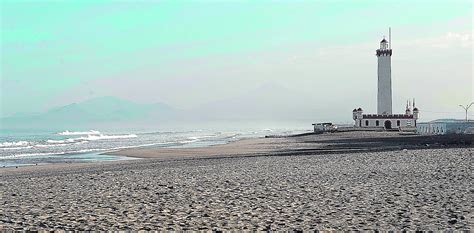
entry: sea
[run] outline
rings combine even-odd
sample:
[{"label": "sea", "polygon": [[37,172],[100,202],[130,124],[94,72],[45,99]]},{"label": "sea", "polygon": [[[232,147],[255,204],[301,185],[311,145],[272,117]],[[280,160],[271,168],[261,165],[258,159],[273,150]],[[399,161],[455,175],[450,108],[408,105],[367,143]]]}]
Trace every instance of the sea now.
[{"label": "sea", "polygon": [[223,144],[246,138],[258,138],[270,135],[287,135],[308,132],[307,129],[266,128],[264,129],[228,130],[207,129],[185,130],[158,130],[154,131],[146,130],[100,130],[94,129],[76,130],[0,130],[0,168],[5,167],[62,163],[93,162],[137,159],[131,157],[111,155],[107,153],[126,148],[150,147],[185,148],[199,147]]}]

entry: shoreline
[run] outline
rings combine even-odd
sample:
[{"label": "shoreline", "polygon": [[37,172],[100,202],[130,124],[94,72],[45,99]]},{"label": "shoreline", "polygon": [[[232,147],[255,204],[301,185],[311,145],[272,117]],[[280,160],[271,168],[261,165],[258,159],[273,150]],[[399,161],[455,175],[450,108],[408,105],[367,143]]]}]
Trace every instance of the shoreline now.
[{"label": "shoreline", "polygon": [[214,145],[204,147],[186,148],[172,148],[152,147],[130,148],[104,153],[103,154],[131,157],[146,159],[159,159],[163,160],[208,157],[235,156],[246,156],[271,154],[278,155],[307,154],[346,153],[369,152],[376,152],[398,150],[430,149],[443,148],[461,148],[472,147],[474,144],[474,135],[429,135],[403,134],[396,132],[380,132],[368,131],[363,133],[360,131],[353,131],[351,132],[341,132],[322,134],[318,134],[308,133],[278,137],[274,136],[267,136],[264,138],[256,138],[242,139],[224,144]]},{"label": "shoreline", "polygon": [[112,160],[82,161],[35,164],[20,166],[9,166],[0,168],[0,173],[7,173],[13,171],[44,170],[56,168],[83,166],[87,167],[98,166],[109,163],[113,164],[144,159],[156,161],[170,161],[192,159],[245,157],[268,156],[322,155],[327,154],[359,153],[366,152],[380,152],[402,150],[409,150],[455,148],[469,148],[474,146],[474,135],[434,135],[426,136],[401,134],[397,132],[351,131],[320,134],[309,133],[281,136],[270,136],[255,138],[245,138],[223,144],[212,145],[203,147],[173,148],[146,146],[100,152],[96,154],[106,156],[116,156],[124,159]]}]

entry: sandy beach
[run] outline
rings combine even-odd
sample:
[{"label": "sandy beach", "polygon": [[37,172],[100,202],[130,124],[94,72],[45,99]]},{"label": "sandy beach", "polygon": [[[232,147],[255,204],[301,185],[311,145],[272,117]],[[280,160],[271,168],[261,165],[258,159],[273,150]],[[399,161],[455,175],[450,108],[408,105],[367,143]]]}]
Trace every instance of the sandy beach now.
[{"label": "sandy beach", "polygon": [[396,132],[348,132],[342,133],[279,138],[244,139],[230,144],[199,148],[166,149],[162,148],[138,148],[119,151],[112,154],[144,158],[139,160],[76,164],[60,164],[0,169],[0,229],[27,230],[230,230],[307,230],[316,229],[361,230],[368,229],[391,230],[444,230],[449,229],[464,230],[474,228],[474,177],[473,136],[430,136],[400,135]]}]

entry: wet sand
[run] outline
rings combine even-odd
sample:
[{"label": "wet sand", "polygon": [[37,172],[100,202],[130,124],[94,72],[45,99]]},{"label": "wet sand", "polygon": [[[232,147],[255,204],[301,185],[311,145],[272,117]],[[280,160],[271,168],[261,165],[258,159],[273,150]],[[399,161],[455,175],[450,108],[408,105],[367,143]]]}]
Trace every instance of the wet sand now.
[{"label": "wet sand", "polygon": [[311,135],[288,138],[272,138],[240,141],[235,143],[204,148],[184,149],[141,148],[119,151],[114,154],[142,157],[147,159],[93,164],[69,164],[0,169],[0,229],[31,230],[50,230],[54,229],[77,230],[222,230],[278,230],[343,229],[417,230],[473,229],[474,225],[474,182],[472,137],[453,138],[401,136],[395,133],[378,133],[375,141],[372,133],[351,132],[341,134]]}]

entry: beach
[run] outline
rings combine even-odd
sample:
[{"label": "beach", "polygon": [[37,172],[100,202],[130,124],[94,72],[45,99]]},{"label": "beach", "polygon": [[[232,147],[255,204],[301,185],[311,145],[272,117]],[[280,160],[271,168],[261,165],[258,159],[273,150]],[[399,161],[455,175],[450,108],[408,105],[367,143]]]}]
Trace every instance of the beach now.
[{"label": "beach", "polygon": [[474,174],[473,135],[433,136],[400,135],[396,132],[347,132],[331,134],[310,134],[291,137],[273,137],[241,140],[227,144],[196,148],[135,148],[116,151],[111,154],[143,158],[135,160],[93,163],[57,164],[0,169],[0,229],[25,230],[260,230],[371,230],[468,230],[474,228]]}]

